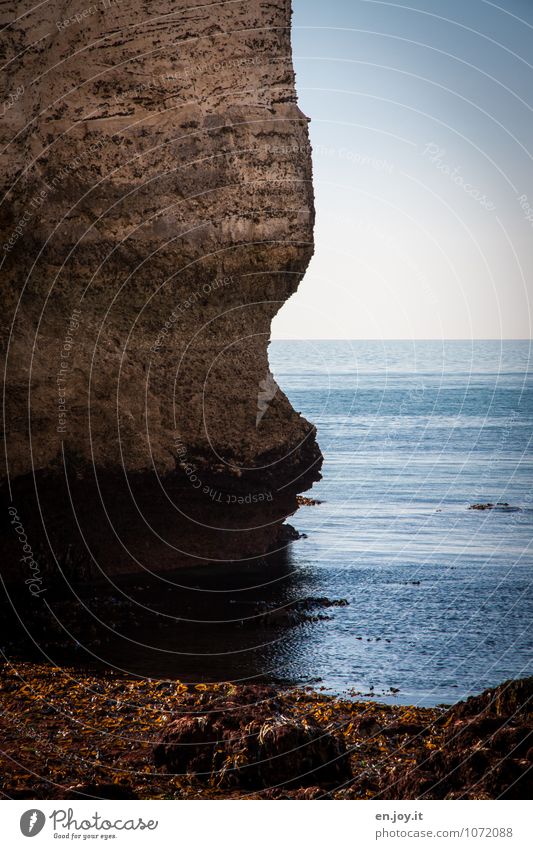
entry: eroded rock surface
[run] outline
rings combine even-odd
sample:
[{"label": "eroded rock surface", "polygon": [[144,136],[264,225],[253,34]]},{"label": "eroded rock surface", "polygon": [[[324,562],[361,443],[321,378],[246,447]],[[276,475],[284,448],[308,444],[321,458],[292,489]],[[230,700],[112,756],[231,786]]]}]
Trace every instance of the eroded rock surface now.
[{"label": "eroded rock surface", "polygon": [[[63,557],[68,543],[104,572],[161,571],[185,564],[245,558],[284,544],[281,524],[297,507],[296,496],[318,478],[321,459],[313,427],[295,412],[269,372],[267,351],[272,318],[298,286],[312,254],[314,211],[307,120],[297,106],[291,54],[289,0],[240,0],[212,5],[182,0],[144,4],[128,0],[75,8],[54,0],[44,5],[4,3],[4,75],[2,247],[3,346],[7,380],[5,497],[13,503],[32,547],[43,541],[43,524],[54,552]],[[13,570],[20,571],[19,544],[8,519],[5,543]]]}]

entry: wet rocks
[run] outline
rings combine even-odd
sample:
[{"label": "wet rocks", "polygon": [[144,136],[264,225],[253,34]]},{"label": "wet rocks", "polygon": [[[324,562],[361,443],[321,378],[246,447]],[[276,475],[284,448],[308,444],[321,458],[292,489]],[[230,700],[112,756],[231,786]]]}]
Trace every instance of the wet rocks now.
[{"label": "wet rocks", "polygon": [[5,664],[0,677],[0,729],[5,753],[1,788],[6,797],[23,799],[114,798],[167,799],[315,799],[526,798],[531,792],[528,770],[533,758],[531,697],[532,679],[509,682],[453,707],[425,708],[361,700],[333,697],[309,687],[293,689],[214,683],[190,684],[126,678],[110,673],[94,675],[42,664]]},{"label": "wet rocks", "polygon": [[376,738],[378,735],[382,733],[382,726],[372,717],[367,717],[363,716],[356,724],[358,735],[364,739]]},{"label": "wet rocks", "polygon": [[453,710],[453,716],[457,719],[475,716],[494,716],[502,718],[516,718],[533,719],[533,677],[508,681],[495,688],[485,690],[482,694],[469,698],[465,701],[458,704]]},{"label": "wet rocks", "polygon": [[285,523],[280,530],[279,541],[286,542],[286,543],[293,542],[306,538],[306,535],[301,533],[296,529],[289,523]]},{"label": "wet rocks", "polygon": [[485,511],[491,510],[503,512],[519,512],[521,508],[513,506],[506,502],[499,502],[495,503],[489,502],[484,503],[477,503],[469,506],[468,509],[470,510]]},{"label": "wet rocks", "polygon": [[315,622],[327,620],[332,618],[320,611],[335,607],[346,607],[350,603],[345,599],[330,599],[326,597],[309,597],[286,604],[282,607],[276,605],[262,613],[262,622],[265,627],[277,627],[300,624],[306,622]]},{"label": "wet rocks", "polygon": [[310,597],[298,603],[306,606],[306,608],[319,606],[322,607],[345,607],[349,605],[348,599],[330,599],[326,597]]},{"label": "wet rocks", "polygon": [[421,723],[396,721],[387,724],[381,731],[381,733],[389,737],[401,737],[408,734],[410,738],[420,735],[426,734],[429,730],[427,726]]},{"label": "wet rocks", "polygon": [[345,744],[342,737],[322,727],[311,717],[292,716],[282,711],[275,691],[265,687],[251,686],[235,687],[233,694],[220,697],[209,695],[200,706],[196,700],[191,700],[191,712],[169,723],[154,750],[154,761],[157,767],[185,776],[192,781],[228,788],[263,789],[276,786],[305,787],[320,784],[341,784],[352,776]]},{"label": "wet rocks", "polygon": [[419,752],[415,767],[392,767],[381,778],[381,797],[393,799],[491,798],[522,799],[530,798],[533,787],[531,768],[533,764],[533,677],[516,681],[509,681],[494,689],[490,689],[455,706],[443,720],[445,730],[438,750]]}]

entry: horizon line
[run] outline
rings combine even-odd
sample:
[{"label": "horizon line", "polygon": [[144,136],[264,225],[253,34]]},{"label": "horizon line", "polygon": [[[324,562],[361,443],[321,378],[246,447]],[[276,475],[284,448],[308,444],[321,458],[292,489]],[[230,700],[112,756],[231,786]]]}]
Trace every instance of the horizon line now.
[{"label": "horizon line", "polygon": [[353,338],[345,337],[271,337],[269,341],[334,341],[357,342],[377,341],[378,342],[415,342],[427,341],[436,342],[448,342],[452,341],[465,342],[528,342],[533,342],[533,337],[429,337],[357,337]]}]

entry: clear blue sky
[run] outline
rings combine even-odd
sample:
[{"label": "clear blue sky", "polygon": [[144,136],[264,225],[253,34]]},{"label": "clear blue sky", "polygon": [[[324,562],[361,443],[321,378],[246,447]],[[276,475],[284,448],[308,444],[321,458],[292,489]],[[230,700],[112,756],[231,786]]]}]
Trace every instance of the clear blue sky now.
[{"label": "clear blue sky", "polygon": [[302,286],[274,320],[273,336],[282,338],[530,338],[533,267],[533,0],[413,0],[409,3],[368,0],[293,0],[293,47],[300,106],[310,118],[317,214],[316,253]]}]

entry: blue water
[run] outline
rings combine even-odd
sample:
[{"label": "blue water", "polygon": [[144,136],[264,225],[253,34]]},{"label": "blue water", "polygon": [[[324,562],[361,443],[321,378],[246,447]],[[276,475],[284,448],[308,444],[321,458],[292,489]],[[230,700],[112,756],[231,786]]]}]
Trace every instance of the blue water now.
[{"label": "blue water", "polygon": [[[270,347],[270,363],[276,378],[295,408],[316,424],[324,459],[323,478],[310,493],[324,503],[300,509],[292,522],[306,537],[293,545],[292,563],[297,579],[297,594],[349,599],[350,606],[336,609],[330,621],[307,624],[299,641],[276,655],[279,673],[304,681],[321,679],[320,685],[337,692],[353,688],[382,694],[399,687],[399,701],[428,705],[453,701],[509,678],[531,674],[533,603],[531,580],[533,525],[532,459],[533,409],[530,343],[525,341],[429,342],[274,341]],[[491,501],[522,508],[516,512],[467,510],[470,503]]]}]

